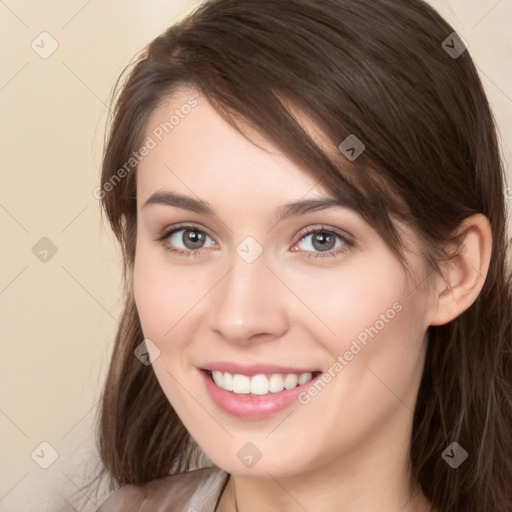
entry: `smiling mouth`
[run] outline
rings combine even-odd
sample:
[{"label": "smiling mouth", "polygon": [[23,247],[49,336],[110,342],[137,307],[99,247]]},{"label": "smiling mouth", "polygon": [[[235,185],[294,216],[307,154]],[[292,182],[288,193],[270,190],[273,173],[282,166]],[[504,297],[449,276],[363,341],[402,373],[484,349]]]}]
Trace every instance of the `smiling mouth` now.
[{"label": "smiling mouth", "polygon": [[292,389],[305,384],[310,381],[321,373],[320,371],[307,372],[298,374],[296,373],[287,373],[259,374],[251,376],[240,374],[234,374],[217,370],[205,370],[217,387],[241,395],[260,396],[278,393],[287,390]]}]

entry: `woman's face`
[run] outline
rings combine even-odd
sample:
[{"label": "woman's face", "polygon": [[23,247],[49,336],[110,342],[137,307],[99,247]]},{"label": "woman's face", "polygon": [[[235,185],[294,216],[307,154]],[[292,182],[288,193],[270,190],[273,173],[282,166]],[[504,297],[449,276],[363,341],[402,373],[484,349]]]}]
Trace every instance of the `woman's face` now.
[{"label": "woman's face", "polygon": [[[392,450],[405,458],[413,412],[424,362],[425,338],[431,304],[425,290],[406,279],[401,265],[378,234],[354,211],[342,205],[313,209],[302,208],[288,209],[286,205],[329,198],[329,191],[270,144],[259,149],[226,123],[203,97],[192,90],[182,90],[151,114],[146,135],[146,153],[137,170],[138,226],[134,279],[134,292],[143,332],[154,357],[153,367],[161,387],[193,438],[216,465],[232,473],[256,476],[286,476],[344,463],[358,455]],[[419,277],[424,271],[420,257],[410,252],[410,265]],[[406,232],[413,247],[416,242],[411,232]]]}]

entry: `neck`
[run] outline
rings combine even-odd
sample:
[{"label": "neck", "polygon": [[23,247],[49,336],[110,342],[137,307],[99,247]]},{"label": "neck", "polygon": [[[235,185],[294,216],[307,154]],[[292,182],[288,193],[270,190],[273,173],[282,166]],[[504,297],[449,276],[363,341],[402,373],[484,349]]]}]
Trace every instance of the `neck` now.
[{"label": "neck", "polygon": [[418,487],[411,496],[406,488],[400,492],[391,486],[384,488],[375,488],[369,480],[363,494],[359,493],[347,482],[323,482],[313,481],[309,480],[301,485],[284,478],[259,479],[255,481],[235,476],[231,476],[227,484],[216,512],[274,512],[278,510],[285,512],[303,512],[307,510],[314,510],[318,512],[332,512],[332,510],[341,510],[339,504],[343,504],[343,512],[363,512],[377,510],[383,512],[438,512],[424,496]]},{"label": "neck", "polygon": [[[274,512],[278,510],[285,512],[303,512],[307,510],[314,510],[318,512],[332,512],[332,510],[340,510],[339,505],[344,503],[343,512],[363,512],[377,510],[383,512],[437,512],[423,495],[420,490],[416,490],[412,497],[404,493],[403,498],[392,498],[387,491],[380,493],[375,489],[367,489],[367,495],[354,498],[353,494],[349,493],[350,497],[344,500],[343,495],[348,495],[339,486],[337,494],[324,495],[322,489],[311,489],[306,493],[286,488],[281,480],[276,479],[273,485],[247,486],[240,482],[236,483],[235,479],[231,478],[216,512]],[[317,505],[316,509],[310,508]]]},{"label": "neck", "polygon": [[303,512],[308,509],[317,512],[329,512],[340,509],[341,503],[343,512],[364,512],[376,510],[383,512],[429,512],[434,510],[417,486],[412,495],[409,491],[409,477],[404,479],[404,469],[407,465],[409,447],[402,441],[411,432],[400,432],[393,435],[383,436],[365,436],[364,446],[354,446],[336,459],[325,453],[318,459],[324,461],[321,466],[310,464],[306,471],[286,475],[270,469],[257,476],[245,475],[232,475],[221,498],[217,512],[273,512],[277,510],[284,512]]}]

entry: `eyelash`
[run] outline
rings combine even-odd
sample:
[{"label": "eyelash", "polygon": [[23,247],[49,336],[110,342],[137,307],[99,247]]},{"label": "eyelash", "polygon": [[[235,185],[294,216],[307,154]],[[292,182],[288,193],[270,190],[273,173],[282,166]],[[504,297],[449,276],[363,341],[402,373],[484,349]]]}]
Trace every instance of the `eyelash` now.
[{"label": "eyelash", "polygon": [[[298,250],[293,252],[303,252],[307,254],[305,258],[309,259],[313,257],[318,258],[336,257],[339,253],[344,253],[351,249],[355,244],[350,238],[331,228],[320,226],[302,232],[299,236],[299,242],[308,236],[317,233],[325,233],[329,235],[335,235],[345,244],[335,250],[324,251],[326,252],[302,251]],[[193,224],[183,224],[164,231],[163,234],[153,241],[160,242],[165,250],[181,256],[199,256],[206,249],[186,250],[178,249],[170,246],[166,242],[170,236],[180,231],[185,230],[196,231],[205,234],[213,240],[213,238],[205,229]]]}]

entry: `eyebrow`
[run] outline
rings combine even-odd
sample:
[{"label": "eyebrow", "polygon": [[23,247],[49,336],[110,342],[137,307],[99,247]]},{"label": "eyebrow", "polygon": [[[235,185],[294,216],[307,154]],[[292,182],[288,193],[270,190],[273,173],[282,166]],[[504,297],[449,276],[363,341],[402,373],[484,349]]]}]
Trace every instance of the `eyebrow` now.
[{"label": "eyebrow", "polygon": [[[301,200],[296,202],[288,203],[278,208],[275,217],[275,223],[280,222],[287,218],[302,215],[307,213],[336,207],[341,208],[348,208],[355,211],[356,209],[349,198],[333,197],[329,196],[315,199]],[[176,207],[207,216],[218,216],[214,208],[208,203],[202,200],[182,195],[174,192],[159,191],[152,194],[142,205],[141,210],[151,205],[158,204]]]}]

